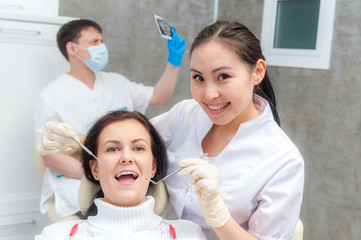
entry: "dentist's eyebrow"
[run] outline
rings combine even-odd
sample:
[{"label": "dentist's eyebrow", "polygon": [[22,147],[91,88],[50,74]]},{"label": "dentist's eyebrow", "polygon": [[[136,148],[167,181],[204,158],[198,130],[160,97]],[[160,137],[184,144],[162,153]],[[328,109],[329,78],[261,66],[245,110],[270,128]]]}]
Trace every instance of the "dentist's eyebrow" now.
[{"label": "dentist's eyebrow", "polygon": [[193,68],[192,69],[191,67],[190,72],[195,72],[201,74],[203,74],[201,72]]},{"label": "dentist's eyebrow", "polygon": [[[212,69],[212,74],[213,74],[219,71],[223,70],[227,70],[232,69],[231,67],[223,66],[217,68],[213,70]],[[195,72],[199,74],[203,74],[201,72],[193,68],[190,69],[191,72]]]},{"label": "dentist's eyebrow", "polygon": [[223,70],[227,70],[232,69],[231,67],[223,66],[217,68],[213,70],[212,69],[212,74],[213,74],[219,71]]}]

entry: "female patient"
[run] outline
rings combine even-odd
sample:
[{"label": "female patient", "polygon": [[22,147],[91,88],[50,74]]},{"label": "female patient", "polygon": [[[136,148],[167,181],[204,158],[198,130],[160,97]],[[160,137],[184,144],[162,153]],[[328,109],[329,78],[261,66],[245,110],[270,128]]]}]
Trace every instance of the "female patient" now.
[{"label": "female patient", "polygon": [[[102,187],[94,202],[96,207],[95,216],[90,216],[85,220],[75,220],[56,223],[46,227],[36,239],[70,239],[96,239],[206,239],[199,226],[189,221],[181,220],[164,220],[153,212],[155,201],[152,196],[146,196],[149,184],[148,177],[156,181],[164,177],[167,167],[167,159],[165,146],[157,132],[144,115],[137,112],[118,111],[109,113],[97,121],[91,129],[85,141],[84,145],[98,157],[99,162],[83,151],[82,156],[85,177],[90,181]],[[88,215],[92,215],[92,211],[88,211]]]}]

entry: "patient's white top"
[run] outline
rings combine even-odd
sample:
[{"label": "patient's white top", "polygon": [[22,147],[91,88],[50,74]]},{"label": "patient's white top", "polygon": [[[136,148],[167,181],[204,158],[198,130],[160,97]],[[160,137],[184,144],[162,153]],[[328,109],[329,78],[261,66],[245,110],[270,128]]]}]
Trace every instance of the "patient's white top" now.
[{"label": "patient's white top", "polygon": [[[179,220],[166,220],[162,218],[154,213],[154,207],[155,201],[153,197],[147,196],[145,202],[138,206],[132,207],[120,207],[104,202],[104,199],[95,199],[95,203],[97,207],[98,212],[96,216],[92,216],[85,220],[64,221],[52,224],[44,228],[40,235],[35,236],[35,240],[68,240],[72,228],[77,224],[77,229],[71,239],[74,240],[120,240],[124,239],[135,240],[170,240],[175,238],[179,240],[207,240],[201,229],[195,222],[178,219]],[[175,229],[172,235],[170,228]]]},{"label": "patient's white top", "polygon": [[[247,231],[260,239],[291,239],[298,219],[303,195],[304,177],[304,164],[303,159],[297,148],[273,119],[272,113],[268,101],[254,94],[254,101],[256,108],[260,114],[257,118],[240,125],[237,133],[231,141],[220,154],[215,157],[204,158],[218,167],[220,174],[219,190],[221,198],[225,203],[233,218]],[[185,100],[174,106],[170,111],[151,120],[165,141],[168,148],[169,166],[168,173],[179,169],[178,161],[190,157],[200,157],[203,153],[201,142],[213,124],[195,100]],[[188,181],[189,175],[180,177],[176,175],[166,180],[169,197],[167,208],[164,217],[169,220],[179,218],[191,220],[199,224],[209,239],[218,239],[213,231],[205,222],[199,206],[197,195]]]},{"label": "patient's white top", "polygon": [[[53,121],[71,124],[77,134],[82,135],[86,135],[88,130],[96,120],[109,111],[122,109],[135,110],[144,113],[149,104],[151,98],[153,94],[154,87],[145,86],[130,81],[122,75],[115,73],[97,72],[93,89],[88,88],[85,84],[68,74],[64,74],[43,89],[37,99],[34,108],[34,127],[35,143],[38,149],[40,144],[43,127],[47,121]],[[46,213],[49,208],[52,201],[52,197],[55,196],[56,215],[60,218],[71,215],[79,211],[77,196],[80,180],[69,178],[47,168],[43,178],[42,194],[41,198],[40,209],[42,213]]]}]

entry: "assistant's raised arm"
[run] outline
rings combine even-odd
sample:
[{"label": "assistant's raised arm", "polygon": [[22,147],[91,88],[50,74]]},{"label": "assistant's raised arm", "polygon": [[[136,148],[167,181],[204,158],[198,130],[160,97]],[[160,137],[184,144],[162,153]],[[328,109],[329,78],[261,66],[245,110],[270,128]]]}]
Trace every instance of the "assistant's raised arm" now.
[{"label": "assistant's raised arm", "polygon": [[178,75],[186,45],[186,41],[176,33],[176,29],[172,26],[173,32],[171,40],[167,40],[168,52],[168,61],[165,70],[162,75],[160,79],[155,86],[153,95],[150,102],[151,105],[163,105],[168,103],[174,91],[177,81]]}]

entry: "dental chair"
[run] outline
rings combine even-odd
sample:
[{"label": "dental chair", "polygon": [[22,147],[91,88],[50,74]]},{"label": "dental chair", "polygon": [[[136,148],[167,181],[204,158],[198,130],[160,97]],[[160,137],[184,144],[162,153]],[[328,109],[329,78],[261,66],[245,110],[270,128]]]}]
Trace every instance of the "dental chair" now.
[{"label": "dental chair", "polygon": [[[64,218],[59,218],[56,216],[55,207],[55,199],[53,199],[52,203],[47,213],[48,218],[53,222],[57,222],[69,220],[79,219],[80,218],[76,215],[72,215]],[[40,156],[36,147],[34,148],[33,157],[34,163],[36,168],[39,172],[40,174],[44,175],[44,174],[46,170],[46,166],[43,161],[42,157]]]},{"label": "dental chair", "polygon": [[[88,180],[83,176],[79,189],[79,193],[78,197],[80,209],[83,214],[85,214],[92,203],[94,199],[95,194],[100,190],[99,186],[94,184]],[[164,181],[156,185],[150,185],[147,195],[152,195],[155,199],[155,203],[154,210],[157,215],[162,216],[165,210],[168,198],[167,190]],[[303,225],[300,219],[299,219],[296,226],[294,235],[292,240],[303,240]]]},{"label": "dental chair", "polygon": [[298,222],[297,222],[293,238],[291,239],[294,240],[303,240],[303,233],[304,229],[302,221],[299,219],[298,218]]},{"label": "dental chair", "polygon": [[[94,184],[88,180],[83,176],[80,184],[78,196],[79,206],[82,213],[85,214],[93,202],[95,194],[100,190],[99,185]],[[150,195],[154,197],[155,201],[154,212],[161,217],[165,210],[168,198],[167,190],[164,181],[156,185],[150,185],[148,190],[147,195]]]},{"label": "dental chair", "polygon": [[[83,177],[80,184],[78,196],[79,206],[82,213],[85,214],[88,209],[92,203],[94,199],[95,194],[100,190],[99,186],[92,183]],[[162,216],[165,210],[168,198],[167,190],[164,181],[156,185],[150,185],[147,195],[152,195],[155,199],[155,203],[154,210],[157,215]],[[79,219],[79,217],[75,215],[70,216],[65,218],[58,218],[55,213],[55,200],[53,200],[52,204],[47,214],[49,219],[53,222],[65,221],[66,220]],[[41,156],[39,154],[35,146],[34,153],[34,162],[37,169],[42,175],[45,173],[46,167]],[[302,221],[299,219],[296,226],[294,234],[292,240],[303,240],[303,232],[304,230]]]}]

